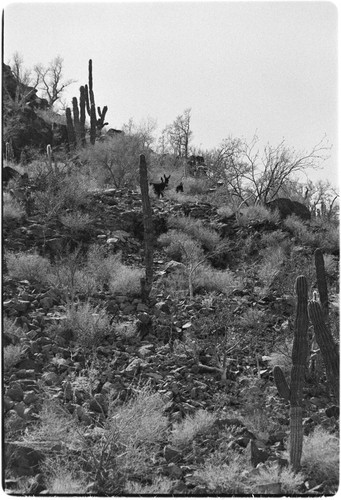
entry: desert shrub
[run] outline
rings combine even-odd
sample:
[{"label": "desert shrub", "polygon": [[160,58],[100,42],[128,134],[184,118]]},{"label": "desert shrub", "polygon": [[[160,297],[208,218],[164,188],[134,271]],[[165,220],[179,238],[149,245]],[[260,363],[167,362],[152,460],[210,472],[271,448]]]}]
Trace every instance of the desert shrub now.
[{"label": "desert shrub", "polygon": [[6,255],[6,259],[8,274],[12,278],[20,280],[27,280],[31,282],[44,283],[48,282],[48,277],[51,270],[51,265],[48,260],[48,259],[37,254],[33,253],[32,254],[21,252],[16,253],[12,252],[8,252]]},{"label": "desert shrub", "polygon": [[186,179],[186,194],[193,196],[201,195],[206,193],[208,188],[208,184],[206,179],[201,179],[189,177],[187,178]]},{"label": "desert shrub", "polygon": [[337,483],[339,479],[339,438],[329,433],[321,427],[317,426],[310,435],[304,436],[302,456],[301,465],[302,463],[302,469],[318,482],[329,481]]},{"label": "desert shrub", "polygon": [[88,228],[91,221],[91,217],[87,214],[82,213],[78,210],[60,216],[60,220],[64,226],[68,227],[72,232],[82,231]]},{"label": "desert shrub", "polygon": [[207,292],[211,292],[215,291],[219,293],[223,293],[228,296],[232,291],[234,289],[240,288],[242,284],[240,279],[236,277],[234,273],[229,270],[219,270],[213,269],[206,265],[202,265],[197,268],[194,275],[193,281],[194,289],[197,290],[203,290]]},{"label": "desert shrub", "polygon": [[27,434],[27,442],[44,443],[51,443],[51,446],[57,443],[61,443],[65,442],[74,449],[81,449],[81,439],[76,420],[72,416],[68,411],[63,408],[58,402],[47,399],[44,399],[39,415],[39,419],[35,425],[31,426]]},{"label": "desert shrub", "polygon": [[205,226],[201,220],[188,217],[176,216],[178,217],[168,217],[168,227],[170,228],[179,230],[189,235],[193,239],[198,241],[202,246],[204,250],[209,251],[213,251],[220,242],[220,238],[219,234],[215,231]]},{"label": "desert shrub", "polygon": [[63,456],[53,455],[54,456],[47,457],[42,465],[42,470],[46,479],[46,487],[51,495],[75,495],[86,494],[86,489],[87,485],[86,483],[85,474],[81,472],[80,466],[76,464],[74,460],[70,460],[67,456]]},{"label": "desert shrub", "polygon": [[258,324],[258,326],[262,324],[264,320],[264,315],[265,315],[264,311],[261,310],[253,307],[250,307],[240,316],[239,323],[243,328],[248,329],[255,328]]},{"label": "desert shrub", "polygon": [[313,233],[309,227],[298,217],[294,215],[290,215],[283,222],[284,226],[293,234],[300,243],[304,245],[317,246],[318,244],[318,240],[317,233]]},{"label": "desert shrub", "polygon": [[21,327],[16,324],[16,319],[11,319],[4,315],[3,320],[3,337],[8,341],[14,344],[17,344],[21,339],[25,337],[25,333]]},{"label": "desert shrub", "polygon": [[192,416],[188,415],[180,422],[174,423],[172,432],[171,433],[171,441],[173,445],[181,448],[185,448],[187,446],[192,442],[197,434],[207,432],[213,426],[217,416],[215,413],[210,413],[206,410],[200,409]]},{"label": "desert shrub", "polygon": [[107,254],[107,250],[102,246],[104,245],[94,244],[89,247],[87,258],[86,271],[92,276],[96,283],[98,287],[103,288],[104,285],[108,285],[111,279],[115,274],[122,264],[121,263],[122,253],[118,252],[114,254]]},{"label": "desert shrub", "polygon": [[292,365],[292,351],[293,341],[290,339],[284,339],[283,341],[279,342],[275,345],[273,350],[269,356],[269,365],[273,368],[276,366],[280,366],[285,376],[290,378],[290,376]]},{"label": "desert shrub", "polygon": [[135,187],[138,183],[138,170],[136,167],[139,155],[141,151],[139,138],[135,135],[121,134],[112,138],[108,138],[102,142],[97,142],[93,145],[90,145],[81,152],[81,158],[89,163],[90,167],[90,175],[96,179],[99,186],[112,185],[119,188],[126,184],[131,187]]},{"label": "desert shrub", "polygon": [[3,222],[11,221],[12,220],[19,219],[25,215],[25,211],[18,201],[14,198],[8,193],[4,191],[3,196],[2,212]]},{"label": "desert shrub", "polygon": [[22,345],[16,344],[18,345],[9,345],[3,348],[3,365],[4,371],[5,373],[17,364],[21,359],[23,351],[23,349]]},{"label": "desert shrub", "polygon": [[141,269],[129,267],[123,264],[121,264],[111,275],[109,286],[110,291],[114,294],[127,295],[139,295],[141,290],[141,285],[140,280],[144,275],[144,271]]},{"label": "desert shrub", "polygon": [[248,226],[254,222],[263,222],[267,221],[275,224],[279,223],[279,215],[277,211],[272,211],[264,206],[262,205],[255,205],[240,209],[240,213],[236,213],[238,224],[243,227]]},{"label": "desert shrub", "polygon": [[63,262],[53,265],[52,271],[49,275],[49,283],[61,290],[65,293],[66,297],[73,297],[77,294],[90,295],[97,291],[98,287],[97,282],[93,276],[87,272],[87,268],[73,268],[68,264]]},{"label": "desert shrub", "polygon": [[164,248],[165,246],[165,251],[169,257],[175,260],[186,263],[193,262],[197,262],[202,260],[204,256],[203,252],[198,243],[193,239],[183,232],[175,229],[171,229],[166,233],[162,234],[158,239],[158,241]]},{"label": "desert shrub", "polygon": [[108,419],[107,423],[109,432],[115,437],[116,442],[120,444],[124,449],[124,453],[120,453],[116,459],[116,464],[120,472],[126,477],[130,474],[144,474],[152,464],[153,457],[158,450],[159,445],[165,438],[166,432],[168,425],[168,420],[164,413],[167,404],[159,393],[153,392],[149,383],[138,389],[132,398],[119,407],[111,405],[109,408]]},{"label": "desert shrub", "polygon": [[58,215],[61,210],[68,209],[72,211],[77,211],[80,207],[84,207],[88,206],[90,202],[88,194],[89,192],[89,179],[85,175],[75,172],[70,174],[58,173],[51,176],[46,176],[46,180],[40,188],[36,190],[34,199],[36,210],[40,213],[43,218],[49,218]]},{"label": "desert shrub", "polygon": [[288,495],[294,495],[299,493],[299,487],[304,484],[304,475],[300,473],[296,473],[289,468],[290,467],[281,468],[276,464],[271,464],[264,466],[257,469],[259,473],[248,477],[248,481],[251,487],[254,488],[258,485],[271,484],[276,483],[280,483],[281,487],[281,493]]},{"label": "desert shrub", "polygon": [[262,293],[267,293],[272,285],[279,274],[279,272],[285,261],[285,252],[282,247],[278,246],[278,247],[267,248],[260,251],[260,255],[262,256],[262,260],[258,267],[257,272],[259,278],[263,286]]},{"label": "desert shrub", "polygon": [[252,490],[245,479],[245,476],[248,469],[247,461],[244,455],[233,451],[224,449],[219,449],[212,453],[210,457],[206,459],[203,465],[194,474],[199,478],[201,483],[203,482],[210,493],[222,495],[246,495],[252,492]]},{"label": "desert shrub", "polygon": [[234,209],[230,206],[226,205],[223,205],[217,209],[217,214],[221,217],[229,217],[235,213]]},{"label": "desert shrub", "polygon": [[[91,306],[89,302],[84,303],[80,303],[76,306],[68,306],[66,313],[66,317],[60,323],[58,329],[55,329],[55,333],[68,332],[77,344],[86,349],[96,348],[100,343],[111,331],[110,320],[106,310],[102,310]],[[52,329],[49,334],[53,335]]]},{"label": "desert shrub", "polygon": [[113,325],[115,330],[115,333],[121,337],[127,339],[131,338],[135,338],[137,335],[137,327],[136,322],[129,321],[125,321],[125,322],[116,323]]},{"label": "desert shrub", "polygon": [[143,485],[137,482],[133,481],[127,481],[124,488],[124,493],[130,495],[166,495],[170,495],[172,490],[176,484],[176,481],[164,476],[157,476],[153,479],[151,484]]},{"label": "desert shrub", "polygon": [[280,230],[268,232],[261,234],[260,246],[263,248],[274,247],[280,247],[286,252],[290,249],[291,243],[286,233]]}]

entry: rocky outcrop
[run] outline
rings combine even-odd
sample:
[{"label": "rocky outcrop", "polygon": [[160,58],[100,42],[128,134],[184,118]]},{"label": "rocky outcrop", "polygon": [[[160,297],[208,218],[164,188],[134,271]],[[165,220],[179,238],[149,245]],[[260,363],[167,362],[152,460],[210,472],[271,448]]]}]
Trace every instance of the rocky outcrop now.
[{"label": "rocky outcrop", "polygon": [[279,198],[265,204],[271,210],[278,210],[281,219],[285,219],[287,217],[291,215],[295,215],[304,220],[311,220],[311,215],[309,209],[304,205],[302,203],[285,198]]}]

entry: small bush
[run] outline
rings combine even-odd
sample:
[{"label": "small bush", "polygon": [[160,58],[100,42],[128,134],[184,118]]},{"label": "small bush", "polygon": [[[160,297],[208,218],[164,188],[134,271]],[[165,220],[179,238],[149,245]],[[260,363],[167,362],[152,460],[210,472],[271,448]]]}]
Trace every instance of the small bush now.
[{"label": "small bush", "polygon": [[194,475],[200,478],[200,482],[204,482],[210,493],[222,495],[246,495],[251,493],[252,491],[245,478],[246,473],[249,467],[248,467],[245,456],[225,449],[223,453],[219,450],[217,450],[209,457]]},{"label": "small bush", "polygon": [[9,252],[6,255],[7,268],[9,276],[15,279],[22,280],[27,280],[31,282],[45,283],[48,281],[48,277],[51,270],[51,265],[47,259],[36,254],[30,254],[22,252],[15,253]]},{"label": "small bush", "polygon": [[6,222],[17,219],[21,219],[25,215],[25,211],[18,201],[14,198],[8,193],[3,193],[3,199],[2,212],[3,222]]},{"label": "small bush", "polygon": [[194,289],[197,290],[204,290],[207,292],[212,292],[214,291],[228,295],[232,292],[233,289],[241,288],[241,281],[231,271],[227,270],[222,270],[224,271],[213,269],[208,266],[203,266],[198,267],[195,273],[193,281]]},{"label": "small bush", "polygon": [[168,225],[170,228],[179,230],[184,233],[188,234],[190,237],[199,242],[202,246],[204,250],[209,251],[213,251],[220,242],[220,238],[219,234],[215,231],[209,228],[205,227],[202,221],[191,217],[179,217],[170,217],[168,220]]},{"label": "small bush", "polygon": [[319,482],[330,481],[337,483],[339,479],[339,439],[334,435],[329,434],[328,432],[321,427],[316,427],[310,435],[304,436],[302,456],[301,464],[305,473],[307,473],[317,481]]},{"label": "small bush", "polygon": [[206,193],[208,188],[207,180],[203,179],[197,179],[189,177],[186,180],[186,194],[190,195],[191,196],[195,196],[202,195]]},{"label": "small bush", "polygon": [[111,328],[110,325],[110,321],[106,311],[97,309],[92,306],[88,303],[80,304],[76,307],[70,307],[67,312],[67,319],[63,321],[67,321],[67,326],[74,334],[76,342],[85,348],[93,348],[99,345],[105,336],[109,334]]},{"label": "small bush", "polygon": [[264,206],[260,205],[256,205],[245,208],[241,208],[239,215],[237,212],[237,220],[239,225],[243,227],[247,226],[255,222],[263,222],[267,221],[275,224],[279,223],[280,218],[278,212],[270,210]]},{"label": "small bush", "polygon": [[235,213],[234,209],[231,207],[227,205],[223,205],[217,209],[217,213],[220,217],[224,218],[225,217],[229,217]]},{"label": "small bush", "polygon": [[91,219],[89,215],[76,210],[75,212],[69,213],[66,214],[61,216],[60,219],[63,225],[67,227],[74,232],[81,231],[88,229],[90,222],[91,224]]},{"label": "small bush", "polygon": [[8,371],[18,363],[21,359],[22,354],[23,352],[22,345],[9,345],[3,348],[3,366],[5,374]]},{"label": "small bush", "polygon": [[132,481],[127,481],[124,488],[124,494],[135,495],[170,495],[172,490],[176,484],[176,481],[170,479],[164,476],[156,476],[153,480],[151,484],[143,485],[139,483]]},{"label": "small bush", "polygon": [[263,293],[267,293],[277,277],[283,264],[285,261],[285,253],[283,249],[279,246],[274,248],[274,247],[265,249],[260,252],[263,258],[261,263],[258,268],[258,276],[263,286]]},{"label": "small bush", "polygon": [[17,344],[24,336],[25,338],[25,334],[22,328],[16,324],[16,319],[11,319],[6,316],[4,316],[3,321],[3,336],[14,344]]},{"label": "small bush", "polygon": [[312,232],[306,224],[298,217],[294,215],[290,215],[283,222],[284,226],[295,236],[300,243],[304,245],[317,246],[318,240],[317,234]]},{"label": "small bush", "polygon": [[217,417],[214,413],[210,413],[206,410],[200,409],[192,416],[187,416],[179,423],[175,423],[171,435],[171,440],[172,444],[181,448],[184,448],[190,444],[193,440],[197,434],[206,432],[213,426],[215,421]]},{"label": "small bush", "polygon": [[141,269],[128,267],[122,263],[111,276],[109,287],[110,291],[114,294],[127,295],[139,295],[141,291],[141,287],[140,280],[144,275],[144,271]]}]

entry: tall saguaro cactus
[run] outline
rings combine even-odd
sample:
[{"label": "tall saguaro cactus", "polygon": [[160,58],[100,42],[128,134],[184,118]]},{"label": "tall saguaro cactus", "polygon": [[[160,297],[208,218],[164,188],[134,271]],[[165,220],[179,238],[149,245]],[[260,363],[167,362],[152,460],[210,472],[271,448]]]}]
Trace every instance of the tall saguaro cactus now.
[{"label": "tall saguaro cactus", "polygon": [[291,382],[289,387],[279,366],[274,367],[274,377],[279,394],[284,398],[290,401],[290,463],[294,470],[299,470],[302,453],[303,441],[302,410],[302,406],[303,388],[308,350],[308,290],[306,278],[300,275],[296,280],[295,287],[297,298],[297,307],[294,331],[294,340],[292,354],[292,359]]},{"label": "tall saguaro cactus", "polygon": [[143,213],[144,233],[145,257],[145,278],[141,278],[141,294],[144,301],[148,299],[152,287],[153,275],[153,256],[154,234],[152,215],[152,211],[149,196],[148,188],[147,167],[145,155],[141,154],[139,160],[140,187],[141,189]]}]

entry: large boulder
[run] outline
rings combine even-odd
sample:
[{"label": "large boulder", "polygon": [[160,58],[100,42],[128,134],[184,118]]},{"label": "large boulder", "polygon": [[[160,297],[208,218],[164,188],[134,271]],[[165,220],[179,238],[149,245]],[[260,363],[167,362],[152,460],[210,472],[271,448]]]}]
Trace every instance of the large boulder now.
[{"label": "large boulder", "polygon": [[291,200],[287,198],[279,198],[267,203],[266,202],[266,207],[273,211],[277,209],[279,213],[281,219],[285,219],[287,217],[291,215],[295,215],[304,220],[311,220],[311,214],[309,210],[306,206],[299,202]]}]

